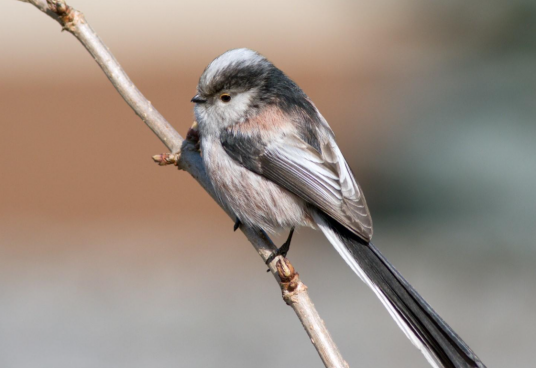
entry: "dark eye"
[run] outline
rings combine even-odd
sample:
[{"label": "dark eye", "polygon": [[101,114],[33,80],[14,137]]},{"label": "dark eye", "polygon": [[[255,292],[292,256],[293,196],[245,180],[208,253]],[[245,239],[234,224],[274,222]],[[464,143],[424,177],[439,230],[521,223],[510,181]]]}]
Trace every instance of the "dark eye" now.
[{"label": "dark eye", "polygon": [[227,93],[224,93],[220,95],[221,102],[222,101],[226,103],[230,102],[231,100],[231,95]]}]

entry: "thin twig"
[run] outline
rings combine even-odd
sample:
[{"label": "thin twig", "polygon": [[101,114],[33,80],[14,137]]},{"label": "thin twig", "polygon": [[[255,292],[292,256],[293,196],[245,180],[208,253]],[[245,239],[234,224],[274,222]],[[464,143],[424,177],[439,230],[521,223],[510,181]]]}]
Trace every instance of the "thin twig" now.
[{"label": "thin twig", "polygon": [[[118,92],[135,112],[174,155],[155,156],[155,160],[169,160],[192,175],[233,220],[234,215],[220,203],[206,174],[202,160],[194,143],[183,139],[180,135],[140,92],[133,83],[109,50],[92,29],[86,21],[82,13],[67,5],[64,0],[19,0],[30,3],[60,23],[63,29],[73,34],[84,46],[94,58]],[[326,367],[344,368],[348,366],[342,357],[308,295],[307,288],[301,281],[298,274],[287,259],[278,257],[268,266],[280,285],[285,302],[293,308],[313,343]],[[277,249],[267,235],[242,225],[241,230],[257,251],[264,261]]]}]

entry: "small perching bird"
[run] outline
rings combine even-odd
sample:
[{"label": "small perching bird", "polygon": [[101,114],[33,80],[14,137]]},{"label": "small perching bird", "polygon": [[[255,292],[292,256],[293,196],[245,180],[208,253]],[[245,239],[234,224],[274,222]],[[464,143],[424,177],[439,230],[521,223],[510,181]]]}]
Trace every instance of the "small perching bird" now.
[{"label": "small perching bird", "polygon": [[208,175],[221,202],[237,216],[237,222],[272,233],[287,229],[291,230],[288,240],[268,261],[279,255],[285,256],[295,227],[304,226],[320,229],[351,268],[374,292],[406,335],[434,367],[486,367],[464,342],[441,318],[385,258],[371,242],[373,230],[371,217],[362,191],[336,143],[334,134],[327,122],[312,102],[298,86],[262,55],[247,49],[236,49],[224,53],[209,64],[200,78],[197,95],[193,99],[200,137],[202,154]]}]

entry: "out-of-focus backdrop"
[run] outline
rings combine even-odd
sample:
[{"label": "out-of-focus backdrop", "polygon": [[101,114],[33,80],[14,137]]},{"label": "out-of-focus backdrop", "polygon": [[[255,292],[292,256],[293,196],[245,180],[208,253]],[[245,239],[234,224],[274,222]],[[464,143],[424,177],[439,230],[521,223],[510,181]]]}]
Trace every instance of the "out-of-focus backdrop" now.
[{"label": "out-of-focus backdrop", "polygon": [[[490,367],[532,367],[536,327],[536,71],[536,2],[490,0],[434,2],[421,0],[252,2],[248,1],[73,1],[117,57],[138,87],[183,135],[193,120],[191,102],[199,75],[213,58],[231,48],[248,47],[263,53],[303,88],[330,122],[343,151],[365,191],[375,223],[375,243]],[[30,5],[11,0],[0,4],[0,367],[322,367],[321,362],[293,313],[281,300],[277,286],[244,236],[232,232],[232,222],[186,173],[154,165],[150,156],[166,149],[125,104],[81,45],[49,18]],[[428,367],[426,361],[402,334],[372,293],[358,280],[318,232],[300,230],[289,253],[350,367]]]}]

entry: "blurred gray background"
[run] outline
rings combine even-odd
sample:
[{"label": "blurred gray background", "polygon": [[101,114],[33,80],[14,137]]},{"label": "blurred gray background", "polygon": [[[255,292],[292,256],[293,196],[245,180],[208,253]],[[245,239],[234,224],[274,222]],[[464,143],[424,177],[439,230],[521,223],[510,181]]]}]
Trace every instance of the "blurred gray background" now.
[{"label": "blurred gray background", "polygon": [[[422,0],[253,2],[208,0],[201,2],[155,1],[74,1],[140,88],[181,134],[185,134],[193,119],[191,102],[199,75],[213,58],[230,48],[248,47],[263,53],[305,89],[333,127],[342,150],[364,188],[375,223],[375,243],[489,367],[532,367],[536,332],[536,143],[536,2],[487,0],[435,2]],[[0,4],[0,112],[0,367],[319,367],[323,366],[292,310],[282,302],[277,285],[243,235],[232,232],[232,223],[187,174],[152,164],[151,156],[166,149],[122,101],[90,56],[74,38],[32,6],[9,0]],[[339,258],[320,233],[300,229],[288,257],[298,269],[331,333],[351,367],[428,367],[426,361],[398,329],[380,303]]]}]

